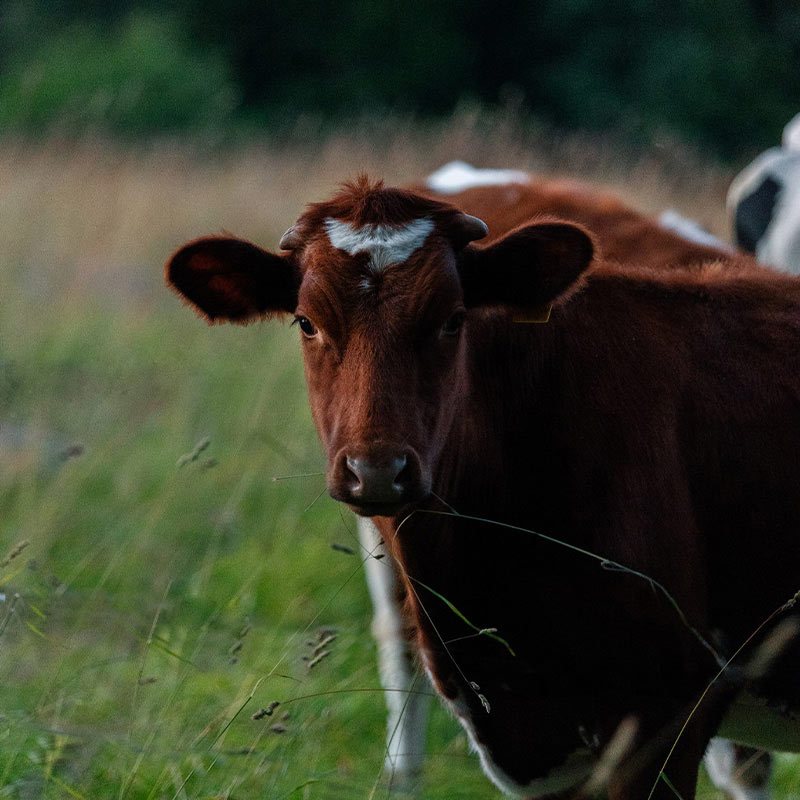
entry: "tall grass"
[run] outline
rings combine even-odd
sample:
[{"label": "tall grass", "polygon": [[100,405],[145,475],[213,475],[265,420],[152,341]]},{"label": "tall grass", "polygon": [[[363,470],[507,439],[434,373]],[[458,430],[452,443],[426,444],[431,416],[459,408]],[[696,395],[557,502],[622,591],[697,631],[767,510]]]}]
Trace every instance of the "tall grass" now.
[{"label": "tall grass", "polygon": [[[613,143],[520,128],[513,117],[485,117],[466,110],[448,125],[425,129],[408,120],[365,121],[345,131],[322,134],[308,121],[281,144],[249,143],[231,151],[165,142],[126,150],[98,141],[33,145],[6,141],[0,155],[0,593],[0,798],[243,798],[382,797],[384,707],[377,677],[360,559],[330,545],[355,545],[353,520],[323,493],[322,460],[307,410],[295,332],[280,324],[207,328],[162,287],[161,264],[173,248],[197,234],[226,229],[269,245],[274,243],[307,201],[323,197],[339,181],[363,170],[396,181],[411,181],[450,158],[570,174],[610,183],[646,210],[676,206],[724,236],[722,200],[728,176],[676,150],[654,156],[619,152]],[[432,725],[425,797],[495,797],[454,722],[438,711]],[[329,657],[308,668],[319,637],[332,630]],[[787,761],[784,798],[800,793],[800,775]],[[281,700],[271,715],[256,713]]]}]

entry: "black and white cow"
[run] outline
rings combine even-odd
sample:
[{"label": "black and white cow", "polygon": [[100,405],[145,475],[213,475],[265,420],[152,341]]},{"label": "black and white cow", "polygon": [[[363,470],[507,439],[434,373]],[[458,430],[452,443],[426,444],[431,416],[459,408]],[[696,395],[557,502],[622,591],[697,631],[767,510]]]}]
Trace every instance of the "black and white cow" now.
[{"label": "black and white cow", "polygon": [[754,254],[761,262],[795,274],[800,274],[800,113],[787,124],[783,134],[782,146],[771,148],[760,155],[736,177],[729,190],[727,202],[736,244],[743,250]]}]

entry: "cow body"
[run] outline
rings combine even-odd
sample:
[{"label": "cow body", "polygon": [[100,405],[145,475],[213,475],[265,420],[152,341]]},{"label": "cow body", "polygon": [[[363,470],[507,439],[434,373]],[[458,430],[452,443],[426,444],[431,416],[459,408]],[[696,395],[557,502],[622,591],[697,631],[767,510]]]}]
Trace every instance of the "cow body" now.
[{"label": "cow body", "polygon": [[[457,451],[444,454],[435,492],[458,511],[543,532],[632,567],[668,585],[689,618],[707,620],[705,629],[722,631],[729,642],[740,642],[793,592],[798,570],[796,533],[786,523],[800,512],[793,473],[776,480],[774,454],[780,450],[789,460],[798,442],[797,378],[768,397],[759,396],[775,381],[758,353],[775,349],[773,340],[754,341],[752,335],[776,309],[759,310],[751,319],[744,312],[756,303],[737,299],[748,290],[747,281],[713,276],[719,285],[684,275],[670,284],[671,306],[663,309],[663,285],[611,274],[593,276],[604,302],[596,304],[589,287],[559,311],[563,324],[537,329],[485,319],[486,330],[470,331],[470,382],[464,388],[465,406],[456,410],[465,427],[454,435]],[[638,696],[660,697],[668,675],[685,673],[671,700],[688,702],[709,676],[710,662],[686,671],[682,664],[706,655],[652,589],[633,576],[602,573],[593,562],[529,535],[472,522],[417,515],[395,536],[395,520],[377,520],[385,541],[412,582],[414,615],[422,630],[422,649],[437,687],[471,723],[477,741],[491,741],[496,763],[522,787],[579,748],[578,729],[601,730],[619,721],[623,710],[590,712],[593,706],[625,704],[634,685]],[[435,589],[481,628],[496,626],[517,652],[513,657],[493,640],[470,640],[444,648],[442,642],[464,636],[463,623],[416,582]],[[687,343],[681,332],[691,315],[716,301],[732,304],[720,325],[707,310],[696,342]],[[781,303],[779,323],[796,331],[797,305]],[[520,708],[524,685],[539,681],[544,689],[527,708]],[[782,355],[789,377],[798,375],[791,337]],[[470,685],[474,680],[493,706],[489,715]],[[612,682],[603,701],[596,695],[599,675]],[[741,342],[729,337],[731,319],[741,319]],[[652,651],[632,654],[628,642],[650,642]],[[507,424],[474,426],[491,407],[491,418]],[[767,420],[793,420],[793,425],[766,430]],[[718,520],[707,538],[699,536],[707,520]],[[707,389],[701,405],[693,395],[698,384]],[[699,444],[714,430],[709,453]],[[496,743],[503,730],[510,740],[502,747]],[[472,342],[492,342],[482,353]],[[573,697],[577,686],[586,687],[586,696]],[[541,766],[531,761],[531,749],[543,760]],[[709,385],[708,374],[720,376],[717,386]],[[493,685],[495,675],[503,675],[503,688]],[[497,364],[507,365],[507,373],[497,375]],[[742,586],[747,586],[747,606],[741,599]],[[519,714],[519,727],[507,724]],[[607,332],[625,330],[618,339]],[[563,742],[554,733],[564,727]]]},{"label": "cow body", "polygon": [[[401,572],[423,662],[436,689],[462,721],[494,782],[512,794],[540,796],[576,791],[616,733],[633,719],[637,733],[610,772],[610,793],[620,798],[693,795],[697,768],[708,740],[745,691],[783,709],[776,730],[796,730],[798,649],[792,643],[775,656],[769,675],[755,685],[730,668],[692,713],[700,693],[749,635],[793,596],[800,573],[800,495],[795,455],[800,447],[800,285],[749,264],[636,271],[609,258],[589,268],[592,243],[577,227],[547,220],[490,240],[483,248],[468,243],[484,234],[476,221],[431,198],[359,182],[329,202],[312,206],[282,241],[289,254],[277,257],[234,239],[202,239],[181,250],[169,264],[169,280],[209,318],[242,320],[274,312],[294,312],[303,331],[306,371],[315,422],[328,455],[330,494],[373,519]],[[664,782],[657,778],[669,753]]]},{"label": "cow body", "polygon": [[[431,197],[444,196],[457,207],[490,222],[490,237],[497,239],[517,225],[544,215],[555,215],[590,226],[603,252],[609,253],[620,266],[646,264],[652,269],[697,268],[711,259],[742,267],[751,260],[692,221],[669,209],[655,220],[636,211],[611,192],[571,180],[547,179],[518,170],[477,169],[463,162],[450,162],[413,188]],[[382,683],[387,690],[387,772],[391,787],[407,791],[416,787],[424,762],[428,701],[428,693],[419,691],[420,682],[412,653],[403,637],[401,598],[398,594],[393,561],[383,546],[381,536],[371,519],[360,518],[359,531],[365,553],[379,552],[381,560],[368,559],[365,565],[375,614],[373,631],[378,647],[378,660]],[[716,738],[706,753],[706,765],[713,784],[736,800],[767,800],[772,758],[763,750]],[[741,733],[741,725],[732,725],[730,735]]]},{"label": "cow body", "polygon": [[[710,260],[742,261],[733,257],[731,247],[673,211],[662,214],[657,221],[635,211],[610,192],[569,180],[548,180],[517,170],[477,169],[463,162],[450,162],[413,189],[433,198],[446,197],[453,205],[488,222],[488,241],[496,240],[520,224],[545,216],[555,216],[584,224],[592,230],[602,251],[619,264],[647,265],[654,269],[697,266]],[[391,557],[384,551],[379,533],[370,519],[360,518],[359,531],[365,553],[380,550],[381,560],[368,559],[365,566],[375,614],[373,626],[382,683],[387,690],[387,769],[391,785],[404,791],[416,785],[424,759],[428,695],[422,691],[414,660],[404,636],[401,607]],[[738,760],[726,752],[714,774],[725,774],[725,786],[735,779],[736,770],[753,759],[750,753]]]},{"label": "cow body", "polygon": [[[583,292],[555,312],[560,321],[534,327],[487,319],[471,341],[492,343],[473,357],[457,418],[464,421],[453,452],[445,452],[435,492],[458,512],[541,532],[642,572],[668,587],[687,617],[707,632],[719,631],[730,644],[739,644],[796,590],[799,567],[796,527],[800,508],[793,470],[775,470],[775,453],[790,461],[800,439],[797,377],[762,397],[776,377],[760,355],[774,348],[774,340],[754,341],[747,323],[762,329],[767,311],[749,318],[736,299],[737,286],[723,281],[717,297],[703,297],[709,287],[684,274],[670,286],[672,303],[665,309],[651,279],[598,274]],[[601,570],[593,560],[527,533],[456,518],[417,514],[396,534],[395,520],[377,520],[385,541],[410,582],[412,615],[420,627],[420,647],[435,685],[468,726],[496,783],[519,793],[541,794],[566,788],[574,781],[576,758],[587,755],[581,730],[605,743],[637,699],[651,737],[681,720],[718,667],[661,596],[637,576]],[[788,375],[797,376],[797,305],[782,308],[780,324],[795,330],[782,354]],[[515,652],[486,637],[462,639],[470,631],[437,597],[444,596],[479,628],[495,627]],[[702,306],[716,302],[733,304],[721,325]],[[700,308],[704,323],[686,343],[685,326]],[[741,341],[731,340],[729,326],[742,313]],[[720,719],[710,714],[703,733],[712,734]],[[767,427],[777,418],[792,424]]]},{"label": "cow body", "polygon": [[707,234],[700,240],[687,236],[685,226],[678,230],[674,212],[662,216],[662,220],[656,221],[626,204],[614,193],[570,179],[544,179],[516,170],[478,170],[462,162],[452,162],[411,188],[427,196],[446,199],[457,207],[484,220],[489,228],[487,243],[496,240],[518,226],[540,217],[558,218],[581,224],[593,233],[605,260],[616,264],[656,268],[689,267],[731,256],[730,247]]}]

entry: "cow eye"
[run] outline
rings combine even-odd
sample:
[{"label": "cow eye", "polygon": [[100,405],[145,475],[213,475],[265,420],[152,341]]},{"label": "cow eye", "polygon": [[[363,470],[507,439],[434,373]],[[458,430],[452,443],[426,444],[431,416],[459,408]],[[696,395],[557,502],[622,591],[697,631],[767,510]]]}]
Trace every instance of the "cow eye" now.
[{"label": "cow eye", "polygon": [[300,328],[303,334],[308,337],[316,336],[317,330],[313,323],[307,318],[303,316],[296,316],[293,324],[296,323]]},{"label": "cow eye", "polygon": [[451,315],[446,321],[442,327],[441,332],[443,336],[455,336],[460,330],[465,320],[465,313],[463,310],[459,310]]}]

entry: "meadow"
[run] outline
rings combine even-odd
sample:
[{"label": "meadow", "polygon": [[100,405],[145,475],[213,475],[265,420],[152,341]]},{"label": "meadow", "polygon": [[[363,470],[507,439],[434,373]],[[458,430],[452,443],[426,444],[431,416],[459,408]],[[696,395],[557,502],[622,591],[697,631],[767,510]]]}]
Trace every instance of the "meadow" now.
[{"label": "meadow", "polygon": [[[410,119],[366,120],[326,133],[307,120],[279,142],[244,142],[235,147],[167,140],[124,147],[100,140],[5,141],[0,149],[0,703],[0,798],[106,800],[384,797],[384,707],[369,630],[370,614],[353,516],[324,493],[323,462],[306,404],[296,331],[277,321],[245,327],[206,327],[163,287],[162,264],[173,249],[194,236],[224,229],[272,247],[304,206],[361,170],[395,183],[414,180],[454,157],[485,166],[512,166],[546,174],[568,174],[612,186],[647,212],[674,206],[725,237],[724,192],[732,175],[669,143],[653,152],[632,152],[616,142],[523,127],[512,117],[463,111],[448,123],[424,126]],[[430,726],[425,798],[496,797],[454,720],[436,707]],[[779,761],[776,799],[800,797],[800,766],[787,757]],[[705,782],[700,797],[719,797]],[[322,640],[328,656],[315,662]]]}]

